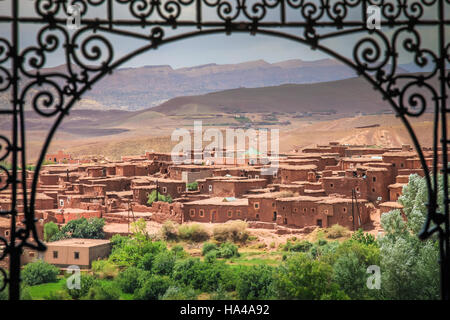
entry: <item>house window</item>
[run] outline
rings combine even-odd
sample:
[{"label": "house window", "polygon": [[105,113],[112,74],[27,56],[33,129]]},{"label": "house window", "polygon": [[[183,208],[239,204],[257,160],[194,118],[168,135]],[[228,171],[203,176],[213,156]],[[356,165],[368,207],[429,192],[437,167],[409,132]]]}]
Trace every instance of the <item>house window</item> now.
[{"label": "house window", "polygon": [[58,258],[58,251],[53,251],[53,258],[56,259]]},{"label": "house window", "polygon": [[201,185],[201,189],[203,190],[204,189],[204,185]]},{"label": "house window", "polygon": [[372,188],[372,192],[375,193],[376,192],[375,188]]},{"label": "house window", "polygon": [[180,186],[178,188],[177,186],[177,190],[180,194],[182,190],[182,188]]},{"label": "house window", "polygon": [[231,219],[232,215],[232,210],[228,210],[227,214],[229,218],[230,217]]},{"label": "house window", "polygon": [[277,178],[277,172],[274,172],[273,175],[274,178]]},{"label": "house window", "polygon": [[259,214],[256,214],[255,218],[256,216],[256,220],[259,220]]},{"label": "house window", "polygon": [[322,221],[323,220],[319,219],[317,221],[317,227],[318,225],[321,229],[322,227]]},{"label": "house window", "polygon": [[342,210],[345,214],[347,212],[347,208],[345,207],[343,207]]},{"label": "house window", "polygon": [[79,253],[80,252],[74,252],[74,259],[78,260],[80,256]]},{"label": "house window", "polygon": [[190,209],[189,213],[190,211],[190,216],[193,217],[195,216],[195,209]]},{"label": "house window", "polygon": [[376,182],[376,177],[374,177],[372,178],[373,182]]},{"label": "house window", "polygon": [[297,208],[293,208],[295,209],[292,211],[297,212]]},{"label": "house window", "polygon": [[287,218],[284,218],[283,222],[285,223],[283,224],[287,224]]},{"label": "house window", "polygon": [[28,254],[30,258],[36,257],[35,256],[34,252],[29,252],[29,254]]},{"label": "house window", "polygon": [[250,175],[248,175],[248,178],[251,179],[253,177]]},{"label": "house window", "polygon": [[8,237],[10,233],[9,230],[5,230],[4,234],[5,234],[6,237]]},{"label": "house window", "polygon": [[331,182],[330,187],[333,188],[334,186],[333,182],[332,184]]},{"label": "house window", "polygon": [[239,210],[237,210],[236,213],[238,217],[241,217],[241,211]]},{"label": "house window", "polygon": [[273,221],[276,221],[277,217],[277,213],[275,210],[273,213]]},{"label": "house window", "polygon": [[255,175],[255,179],[259,179],[259,175]]},{"label": "house window", "polygon": [[255,209],[259,209],[259,204],[257,201],[255,204],[254,202],[254,207]]},{"label": "house window", "polygon": [[303,208],[303,212],[306,213],[307,212],[307,208]]},{"label": "house window", "polygon": [[204,210],[202,209],[199,210],[199,215],[200,217],[204,217]]},{"label": "house window", "polygon": [[64,206],[64,200],[62,199],[60,199],[60,205],[61,207]]},{"label": "house window", "polygon": [[162,190],[163,193],[167,193],[167,187],[163,187]]},{"label": "house window", "polygon": [[401,162],[400,167],[403,168],[404,166],[403,162],[402,164]]},{"label": "house window", "polygon": [[275,202],[272,202],[272,207],[275,207]]},{"label": "house window", "polygon": [[314,213],[315,213],[315,208],[311,208],[311,212]]},{"label": "house window", "polygon": [[208,188],[210,193],[211,192],[213,191],[213,186],[211,185],[210,184]]}]

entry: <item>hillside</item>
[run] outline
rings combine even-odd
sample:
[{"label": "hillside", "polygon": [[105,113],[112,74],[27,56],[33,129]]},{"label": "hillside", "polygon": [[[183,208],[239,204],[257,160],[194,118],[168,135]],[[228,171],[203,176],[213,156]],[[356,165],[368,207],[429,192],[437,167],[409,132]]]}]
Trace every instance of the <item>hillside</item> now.
[{"label": "hillside", "polygon": [[202,113],[270,113],[274,112],[295,113],[310,113],[327,112],[339,115],[352,115],[359,112],[366,114],[371,114],[393,111],[390,107],[382,98],[380,93],[374,90],[372,86],[363,78],[353,78],[342,80],[310,84],[294,84],[257,88],[242,88],[222,91],[202,95],[178,97],[170,100],[150,110],[170,115],[178,115]]}]

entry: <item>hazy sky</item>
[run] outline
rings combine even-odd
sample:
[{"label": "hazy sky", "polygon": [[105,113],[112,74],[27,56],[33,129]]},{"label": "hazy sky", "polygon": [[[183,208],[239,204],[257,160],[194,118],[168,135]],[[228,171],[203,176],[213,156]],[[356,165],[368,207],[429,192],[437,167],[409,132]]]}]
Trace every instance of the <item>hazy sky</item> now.
[{"label": "hazy sky", "polygon": [[[318,51],[313,51],[307,46],[288,40],[275,37],[259,35],[253,36],[246,34],[233,34],[229,36],[220,34],[209,36],[201,36],[164,45],[157,50],[153,50],[134,58],[121,67],[135,67],[145,65],[157,65],[168,64],[175,68],[192,66],[211,63],[225,64],[230,63],[236,63],[259,59],[263,59],[269,62],[276,62],[289,59],[314,60],[330,57]],[[356,39],[361,38],[367,34],[359,34],[359,35],[343,38],[328,40],[324,43],[335,49],[340,53],[350,57]],[[115,57],[119,57],[124,54],[129,52],[131,48],[136,48],[146,43],[118,36],[114,43]],[[23,24],[21,28],[21,47],[36,45],[36,30],[40,26]],[[422,38],[423,44],[428,47],[435,47],[437,43],[437,34],[435,30],[427,29],[426,36]],[[25,17],[33,14],[34,0],[20,0],[21,11]],[[116,18],[129,18],[127,6],[116,4],[115,13]],[[53,66],[65,63],[64,56],[57,54],[48,57],[48,66]],[[10,0],[0,0],[0,15],[8,15],[11,11]],[[105,7],[99,7],[89,11],[90,17],[105,17]],[[10,29],[8,24],[0,24],[0,37],[9,37]],[[193,17],[193,12],[191,7],[183,9],[183,15],[178,19],[188,19]],[[400,63],[407,63],[413,60],[412,55],[400,54]],[[269,20],[277,19],[279,11],[275,9],[269,12],[267,16]],[[204,20],[214,19],[216,14],[212,11],[204,12]],[[288,17],[295,17],[299,13],[289,9]],[[168,29],[166,34],[181,32],[181,28],[174,30]],[[358,18],[359,12],[350,12],[350,16]],[[292,29],[286,31],[296,34],[298,30]],[[248,0],[247,3],[254,3],[258,0]],[[390,33],[389,29],[385,28],[386,33]],[[308,2],[319,2],[314,0]]]}]

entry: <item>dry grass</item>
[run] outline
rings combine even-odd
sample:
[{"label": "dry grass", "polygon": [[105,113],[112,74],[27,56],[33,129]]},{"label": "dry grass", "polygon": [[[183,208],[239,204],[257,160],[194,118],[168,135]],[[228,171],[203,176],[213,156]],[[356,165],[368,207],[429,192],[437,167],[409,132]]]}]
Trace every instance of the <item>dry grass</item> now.
[{"label": "dry grass", "polygon": [[246,230],[248,226],[246,222],[239,220],[235,220],[233,221],[229,221],[226,223],[214,226],[213,231],[213,236],[216,241],[222,242],[229,241],[245,243],[248,239],[249,235],[248,231]]}]

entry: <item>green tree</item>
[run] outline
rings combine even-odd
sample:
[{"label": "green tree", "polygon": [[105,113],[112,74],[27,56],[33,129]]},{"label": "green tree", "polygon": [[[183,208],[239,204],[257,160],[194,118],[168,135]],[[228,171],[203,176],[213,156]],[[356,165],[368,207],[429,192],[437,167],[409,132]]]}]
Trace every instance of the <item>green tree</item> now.
[{"label": "green tree", "polygon": [[27,264],[24,268],[21,275],[23,280],[25,284],[31,286],[39,284],[52,282],[56,282],[59,272],[59,268],[52,265],[41,260]]},{"label": "green tree", "polygon": [[135,292],[134,297],[137,300],[157,300],[161,298],[165,293],[169,287],[173,285],[173,281],[167,276],[154,275],[143,283],[142,287]]},{"label": "green tree", "polygon": [[80,279],[80,287],[78,288],[75,287],[70,289],[69,288],[68,286],[64,286],[67,292],[72,298],[73,299],[78,300],[84,297],[88,294],[90,289],[95,285],[96,285],[97,280],[91,275],[83,274],[81,274]]},{"label": "green tree", "polygon": [[172,286],[167,289],[165,293],[161,298],[161,300],[195,300],[197,299],[197,295],[194,289],[193,289],[189,287],[182,287]]},{"label": "green tree", "polygon": [[348,299],[348,297],[343,291],[339,289],[338,285],[332,281],[333,271],[330,265],[321,261],[313,260],[303,253],[300,253],[288,258],[275,274],[275,279],[274,284],[277,295],[279,299],[304,299],[308,300],[331,299]]},{"label": "green tree", "polygon": [[172,203],[173,201],[172,197],[169,195],[166,196],[155,190],[153,190],[148,196],[147,204],[151,206],[154,201],[160,201],[165,202]]},{"label": "green tree", "polygon": [[171,275],[175,262],[175,257],[172,252],[168,251],[162,251],[156,255],[153,261],[152,267],[152,271],[157,274],[164,275]]},{"label": "green tree", "polygon": [[51,221],[51,222],[46,223],[44,226],[44,241],[51,241],[49,240],[59,232],[59,230],[58,225]]},{"label": "green tree", "polygon": [[130,267],[118,274],[118,276],[115,280],[122,291],[126,293],[133,293],[142,286],[142,277],[145,272],[145,271],[135,267]]},{"label": "green tree", "polygon": [[97,282],[92,285],[89,290],[86,296],[86,299],[91,300],[118,300],[120,297],[120,290],[118,286],[115,282],[110,281],[106,281],[104,282]]},{"label": "green tree", "polygon": [[[384,298],[391,299],[439,299],[439,293],[439,251],[436,237],[434,236],[422,242],[417,236],[423,225],[427,214],[427,210],[425,204],[427,200],[427,192],[425,180],[417,175],[411,175],[408,183],[403,189],[403,194],[398,200],[403,206],[404,219],[400,210],[396,210],[383,214],[381,218],[381,224],[386,233],[379,239],[380,247],[382,280],[381,285],[381,293]],[[442,175],[438,180],[439,190],[438,202],[442,204]]]},{"label": "green tree", "polygon": [[103,229],[105,222],[103,218],[98,218],[96,217],[87,219],[83,217],[84,218],[69,221],[66,225],[61,228],[60,232],[56,234],[52,237],[51,241],[55,241],[55,239],[72,238],[100,239],[104,239],[105,237]]},{"label": "green tree", "polygon": [[269,299],[274,298],[273,277],[274,269],[271,267],[263,265],[259,266],[254,266],[247,269],[239,273],[236,289],[240,299],[249,300]]}]

